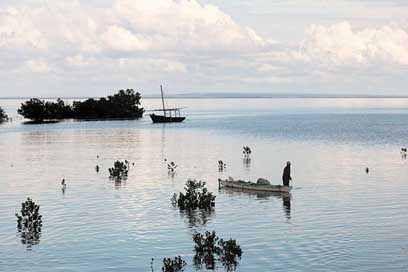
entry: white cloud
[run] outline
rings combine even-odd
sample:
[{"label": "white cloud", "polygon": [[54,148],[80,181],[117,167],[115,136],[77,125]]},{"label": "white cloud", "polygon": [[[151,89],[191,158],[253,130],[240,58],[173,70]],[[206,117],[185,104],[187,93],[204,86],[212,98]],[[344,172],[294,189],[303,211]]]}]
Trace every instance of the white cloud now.
[{"label": "white cloud", "polygon": [[145,38],[140,35],[131,32],[125,28],[121,26],[114,25],[109,27],[106,32],[102,34],[101,38],[104,43],[109,49],[123,51],[133,51],[146,50],[150,48],[149,42]]},{"label": "white cloud", "polygon": [[282,71],[284,68],[278,66],[274,66],[269,64],[264,64],[266,63],[262,64],[256,67],[256,70],[260,72],[269,72]]},{"label": "white cloud", "polygon": [[[26,1],[3,0],[0,4],[0,80],[4,86],[15,81],[13,77],[25,80],[28,87],[38,83],[37,91],[46,86],[64,85],[57,90],[78,88],[78,95],[83,95],[82,90],[98,93],[100,89],[114,88],[123,82],[135,84],[135,88],[152,89],[162,82],[166,82],[182,90],[211,90],[221,85],[232,90],[287,90],[327,88],[334,86],[369,86],[365,82],[373,73],[384,86],[391,85],[403,91],[405,78],[401,76],[408,63],[408,23],[396,20],[393,24],[368,18],[363,20],[365,5],[340,1],[333,6],[325,0],[279,1],[275,3],[265,0],[256,1],[259,5],[253,21],[243,19],[245,13],[252,13],[248,10],[226,8],[231,2],[220,3],[214,0],[159,0],[141,1],[127,0],[89,1],[83,0],[55,1],[30,0]],[[387,3],[377,0],[382,3],[381,8],[389,7]],[[38,77],[38,73],[47,73],[47,77]],[[382,18],[394,19],[389,16],[382,14]],[[303,20],[296,21],[303,13]],[[349,77],[350,71],[354,72],[353,77]],[[338,23],[345,19],[350,21]],[[222,9],[215,5],[222,5]]]},{"label": "white cloud", "polygon": [[45,73],[50,71],[50,68],[47,62],[40,60],[29,60],[25,62],[26,65],[32,72],[37,73]]},{"label": "white cloud", "polygon": [[359,30],[354,30],[349,22],[344,22],[328,26],[318,25],[313,25],[308,28],[304,45],[305,53],[313,59],[319,62],[330,62],[334,64],[362,64],[381,63],[391,65],[408,65],[408,30],[401,27],[393,26],[388,25],[376,28],[366,28]]},{"label": "white cloud", "polygon": [[147,74],[164,73],[185,73],[187,70],[186,66],[183,63],[176,60],[155,58],[144,58],[140,59],[128,58],[123,58],[119,59],[114,61],[116,62],[111,62],[111,65],[114,67],[118,65],[120,69],[125,70],[129,70],[125,72],[130,75],[137,72],[137,73],[145,75]]},{"label": "white cloud", "polygon": [[91,64],[91,61],[84,58],[83,57],[82,55],[77,55],[73,56],[70,56],[65,58],[65,62],[69,65],[79,67],[86,66]]},{"label": "white cloud", "polygon": [[151,48],[158,48],[166,50],[180,48],[194,50],[218,51],[223,50],[231,51],[236,50],[254,49],[267,43],[253,30],[247,27],[242,27],[235,22],[232,18],[213,5],[202,5],[194,0],[181,0],[177,1],[165,0],[155,0],[151,1],[137,2],[130,0],[115,1],[114,7],[120,22],[124,25],[128,25],[132,31],[149,37],[151,41]]},{"label": "white cloud", "polygon": [[109,51],[123,51],[127,52],[148,50],[169,51],[178,49],[208,51],[237,51],[255,49],[268,43],[251,28],[240,26],[229,16],[213,5],[202,5],[195,0],[154,0],[148,1],[115,0],[112,8],[100,9],[91,9],[76,1],[68,4],[64,2],[47,2],[40,5],[23,5],[8,8],[0,11],[0,46],[6,47],[20,46],[29,46],[35,49],[39,49],[66,50],[91,53]]},{"label": "white cloud", "polygon": [[19,9],[13,7],[9,7],[0,11],[0,48],[13,48],[18,47],[22,48],[47,49],[48,46],[47,41],[42,32],[38,29],[37,29],[33,23],[32,18],[39,15],[27,8],[23,8]]}]

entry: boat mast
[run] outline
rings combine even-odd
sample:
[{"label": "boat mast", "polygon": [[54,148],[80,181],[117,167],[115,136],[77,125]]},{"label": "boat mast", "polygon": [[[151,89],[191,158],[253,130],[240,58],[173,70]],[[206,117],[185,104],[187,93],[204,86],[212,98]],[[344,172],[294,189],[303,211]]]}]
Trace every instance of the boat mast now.
[{"label": "boat mast", "polygon": [[164,116],[166,116],[166,114],[164,100],[163,92],[162,85],[160,85],[161,92],[162,104],[163,108]]}]

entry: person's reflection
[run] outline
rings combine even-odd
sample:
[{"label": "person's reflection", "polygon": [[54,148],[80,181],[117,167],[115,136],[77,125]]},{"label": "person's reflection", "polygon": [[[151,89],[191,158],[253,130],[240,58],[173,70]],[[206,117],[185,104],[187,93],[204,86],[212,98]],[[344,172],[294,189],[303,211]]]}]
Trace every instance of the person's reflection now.
[{"label": "person's reflection", "polygon": [[289,194],[282,194],[283,208],[284,211],[287,219],[291,219],[291,195]]},{"label": "person's reflection", "polygon": [[286,219],[289,220],[291,219],[291,194],[289,193],[284,193],[272,192],[268,193],[265,192],[261,193],[257,193],[257,198],[261,199],[262,198],[268,198],[271,196],[277,197],[282,199],[283,209]]}]

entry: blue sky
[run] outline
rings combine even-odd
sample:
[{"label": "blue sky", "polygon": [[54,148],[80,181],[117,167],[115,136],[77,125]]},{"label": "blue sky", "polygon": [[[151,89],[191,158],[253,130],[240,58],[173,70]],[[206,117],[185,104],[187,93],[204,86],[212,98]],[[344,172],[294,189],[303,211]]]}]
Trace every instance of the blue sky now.
[{"label": "blue sky", "polygon": [[133,88],[147,94],[158,93],[160,83],[171,93],[212,92],[240,92],[350,94],[407,95],[408,47],[408,1],[362,0],[253,0],[249,1],[233,0],[160,0],[142,1],[124,0],[58,1],[30,0],[12,1],[2,0],[0,6],[0,96],[102,96],[123,88]]}]

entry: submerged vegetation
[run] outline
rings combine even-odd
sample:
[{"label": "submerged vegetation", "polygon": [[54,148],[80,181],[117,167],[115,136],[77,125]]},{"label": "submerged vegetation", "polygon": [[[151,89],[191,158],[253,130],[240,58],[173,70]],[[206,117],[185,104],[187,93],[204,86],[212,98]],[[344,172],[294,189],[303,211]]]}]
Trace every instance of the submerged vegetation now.
[{"label": "submerged vegetation", "polygon": [[0,107],[0,123],[5,122],[3,121],[7,121],[8,117],[4,110]]},{"label": "submerged vegetation", "polygon": [[119,161],[114,162],[114,166],[113,167],[108,169],[109,170],[110,178],[120,181],[120,180],[125,179],[127,178],[129,169],[129,162],[126,160],[123,162]]},{"label": "submerged vegetation", "polygon": [[40,240],[42,223],[42,217],[39,213],[40,206],[36,204],[30,198],[26,198],[28,199],[22,203],[21,215],[16,213],[17,221],[17,229],[21,236],[21,242],[29,248],[33,245],[38,244]]},{"label": "submerged vegetation", "polygon": [[219,172],[223,172],[226,167],[226,163],[225,163],[221,160],[219,160],[218,163],[218,168]]},{"label": "submerged vegetation", "polygon": [[127,118],[139,118],[143,116],[144,109],[140,107],[141,103],[141,96],[139,92],[135,92],[133,89],[119,90],[116,94],[103,98],[98,99],[90,98],[84,101],[74,101],[72,106],[66,104],[63,100],[59,99],[55,102],[51,102],[33,98],[20,105],[22,106],[18,109],[18,113],[26,118],[36,122],[42,122],[52,120],[58,120],[74,118],[77,119],[104,119]]},{"label": "submerged vegetation", "polygon": [[177,206],[182,210],[205,209],[210,209],[215,206],[215,198],[217,197],[212,194],[214,193],[209,192],[205,186],[206,184],[205,182],[193,180],[189,179],[186,183],[185,188],[185,194],[180,192],[177,198],[177,194],[174,194],[172,200],[173,204]]},{"label": "submerged vegetation", "polygon": [[164,258],[163,261],[162,271],[165,272],[176,272],[183,271],[183,269],[187,264],[185,260],[184,260],[179,256],[178,256],[173,259],[169,258]]},{"label": "submerged vegetation", "polygon": [[226,241],[218,237],[215,231],[210,232],[206,230],[205,234],[195,233],[193,237],[193,241],[195,242],[194,252],[195,250],[194,263],[197,269],[201,269],[204,263],[206,269],[214,270],[216,267],[216,263],[217,261],[221,262],[223,266],[227,271],[231,271],[235,270],[242,255],[242,251],[236,240],[231,239]]},{"label": "submerged vegetation", "polygon": [[169,172],[175,172],[175,171],[177,167],[177,166],[174,162],[170,162],[167,166]]},{"label": "submerged vegetation", "polygon": [[250,155],[252,152],[249,146],[243,146],[243,151],[244,157],[245,159],[249,159],[250,157]]},{"label": "submerged vegetation", "polygon": [[[233,239],[225,240],[217,236],[215,231],[207,231],[203,234],[196,232],[193,234],[194,250],[195,254],[193,258],[193,261],[196,271],[202,270],[204,265],[205,270],[215,270],[222,267],[227,271],[232,271],[236,270],[242,255],[242,250],[237,241]],[[188,263],[179,256],[172,259],[170,258],[164,258],[163,261],[162,271],[167,272],[175,272],[184,271],[184,268]],[[150,264],[153,272],[153,264],[153,257]],[[220,262],[222,266],[216,265]]]}]

